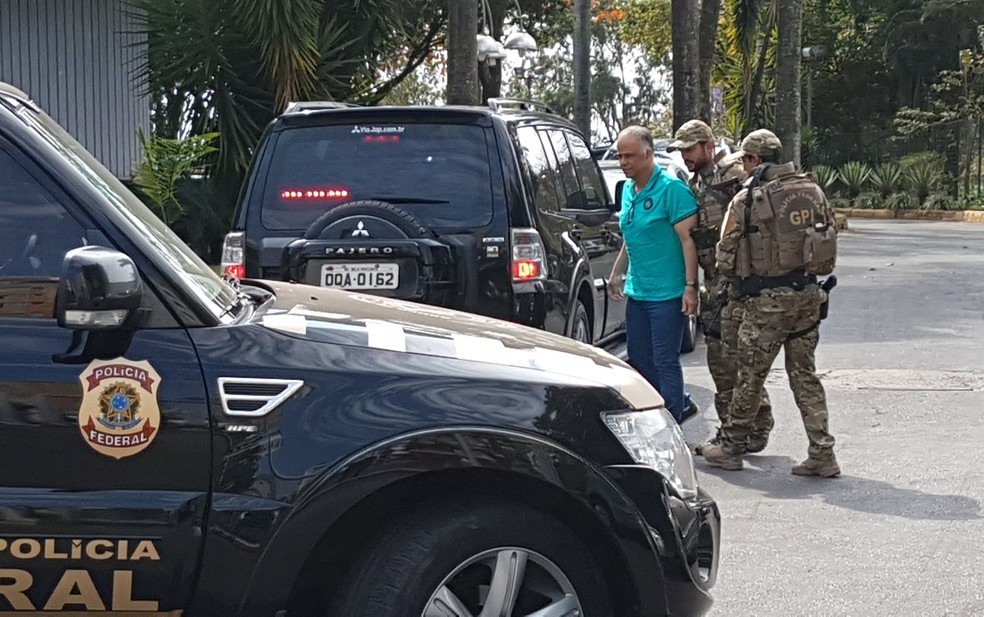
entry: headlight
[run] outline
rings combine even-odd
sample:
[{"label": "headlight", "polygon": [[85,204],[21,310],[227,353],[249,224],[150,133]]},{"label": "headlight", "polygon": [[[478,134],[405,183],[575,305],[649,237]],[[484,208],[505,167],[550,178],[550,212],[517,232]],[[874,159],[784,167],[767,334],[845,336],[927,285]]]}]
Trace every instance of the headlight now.
[{"label": "headlight", "polygon": [[659,408],[646,411],[602,414],[606,425],[621,442],[635,461],[639,464],[649,466],[662,475],[681,498],[688,499],[696,497],[698,484],[693,459],[679,426],[665,408]]}]

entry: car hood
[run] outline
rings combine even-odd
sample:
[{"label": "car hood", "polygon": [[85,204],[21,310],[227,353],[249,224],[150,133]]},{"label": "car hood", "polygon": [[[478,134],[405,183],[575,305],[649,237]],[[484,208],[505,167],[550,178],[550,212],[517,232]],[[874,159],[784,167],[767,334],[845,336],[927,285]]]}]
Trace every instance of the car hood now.
[{"label": "car hood", "polygon": [[560,376],[586,385],[593,384],[614,389],[634,409],[645,409],[663,406],[663,400],[655,389],[631,366],[599,348],[539,330],[504,321],[468,313],[378,296],[283,282],[250,280],[243,283],[268,289],[277,296],[273,304],[254,318],[262,326],[299,337],[330,342],[359,345],[394,352],[422,354],[496,365],[508,365]]}]

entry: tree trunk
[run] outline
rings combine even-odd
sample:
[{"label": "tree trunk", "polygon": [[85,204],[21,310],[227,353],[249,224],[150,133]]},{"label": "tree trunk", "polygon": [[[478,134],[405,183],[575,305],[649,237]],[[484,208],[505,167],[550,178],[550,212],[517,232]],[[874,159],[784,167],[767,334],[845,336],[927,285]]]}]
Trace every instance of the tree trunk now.
[{"label": "tree trunk", "polygon": [[710,125],[712,120],[711,79],[722,0],[702,0],[700,10],[700,20],[698,38],[699,52],[698,68],[700,100],[699,117]]},{"label": "tree trunk", "polygon": [[746,94],[745,113],[743,135],[760,127],[753,126],[757,121],[760,115],[760,101],[762,93],[769,50],[772,44],[773,29],[769,26],[764,33],[764,38],[761,45],[753,79]]},{"label": "tree trunk", "polygon": [[676,131],[685,121],[699,117],[701,96],[698,73],[699,45],[697,26],[700,12],[697,0],[671,0],[673,93],[673,130]]},{"label": "tree trunk", "polygon": [[448,45],[448,65],[447,104],[452,105],[473,105],[479,102],[476,28],[478,21],[478,0],[449,0]]},{"label": "tree trunk", "polygon": [[792,161],[798,168],[800,164],[801,132],[801,50],[802,0],[782,0],[778,5],[778,42],[776,76],[776,113],[775,132],[782,142],[783,146],[782,162]]},{"label": "tree trunk", "polygon": [[589,142],[591,141],[591,110],[590,87],[590,40],[591,6],[590,0],[574,0],[575,24],[573,58],[574,84],[573,119],[575,124]]}]

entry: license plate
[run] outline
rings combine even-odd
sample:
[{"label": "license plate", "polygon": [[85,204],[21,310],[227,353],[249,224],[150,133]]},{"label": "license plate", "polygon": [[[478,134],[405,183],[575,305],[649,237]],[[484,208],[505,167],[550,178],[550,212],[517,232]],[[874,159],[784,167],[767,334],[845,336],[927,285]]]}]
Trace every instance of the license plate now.
[{"label": "license plate", "polygon": [[350,290],[379,289],[397,289],[399,281],[399,265],[391,263],[335,263],[322,265],[322,286]]}]

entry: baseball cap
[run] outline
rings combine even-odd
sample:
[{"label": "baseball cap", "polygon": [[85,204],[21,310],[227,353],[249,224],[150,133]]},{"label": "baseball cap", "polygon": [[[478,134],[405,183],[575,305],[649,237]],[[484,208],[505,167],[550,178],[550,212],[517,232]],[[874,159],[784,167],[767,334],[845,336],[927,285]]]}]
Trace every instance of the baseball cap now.
[{"label": "baseball cap", "polygon": [[675,140],[667,146],[666,151],[671,152],[677,150],[684,150],[704,141],[713,141],[715,138],[712,130],[707,124],[700,120],[690,120],[681,125],[675,134]]},{"label": "baseball cap", "polygon": [[772,132],[766,129],[760,129],[751,132],[742,140],[740,148],[743,153],[762,157],[765,155],[775,155],[781,152],[782,148],[781,140]]}]

